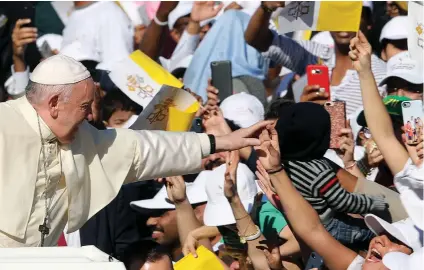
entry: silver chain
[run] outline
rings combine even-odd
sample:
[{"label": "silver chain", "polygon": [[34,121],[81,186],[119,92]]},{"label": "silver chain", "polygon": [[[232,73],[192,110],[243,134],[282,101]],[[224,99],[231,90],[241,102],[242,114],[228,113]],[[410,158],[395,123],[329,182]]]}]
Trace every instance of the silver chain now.
[{"label": "silver chain", "polygon": [[[59,156],[60,172],[60,176],[58,180],[54,183],[54,192],[48,203],[47,192],[50,181],[47,174],[47,160],[45,150],[45,141],[44,141],[41,129],[40,120],[40,116],[37,114],[38,127],[39,129],[43,159],[43,168],[45,179],[45,186],[44,191],[42,195],[44,195],[45,207],[45,216],[43,225],[48,227],[47,223],[49,219],[49,214],[50,216],[49,210],[52,204],[54,197],[55,197],[58,185],[61,180],[62,176],[62,159],[61,154],[57,140],[56,142],[56,152],[57,152]],[[41,244],[42,247],[44,244],[44,237],[47,236],[42,233],[40,245]]]}]

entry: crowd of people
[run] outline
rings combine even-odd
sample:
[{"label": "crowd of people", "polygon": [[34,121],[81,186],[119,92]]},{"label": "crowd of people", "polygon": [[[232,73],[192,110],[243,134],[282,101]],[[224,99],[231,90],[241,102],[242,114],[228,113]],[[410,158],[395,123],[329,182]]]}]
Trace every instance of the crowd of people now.
[{"label": "crowd of people", "polygon": [[[138,9],[136,21],[124,1],[91,1],[57,2],[10,2],[0,6],[1,65],[0,142],[0,215],[0,248],[58,246],[78,247],[92,245],[123,262],[129,270],[172,269],[185,255],[201,259],[197,253],[200,245],[209,250],[224,269],[393,269],[424,269],[424,204],[423,59],[414,59],[408,50],[408,3],[403,1],[363,2],[358,32],[313,32],[307,40],[298,38],[296,33],[282,34],[278,32],[278,16],[288,3],[282,2],[157,1],[131,2]],[[184,83],[183,88],[201,103],[188,132],[131,130],[129,122],[142,114],[144,108],[117,86],[108,75],[118,61],[128,56],[138,49]],[[223,98],[211,77],[211,64],[215,61],[231,61],[232,95]],[[310,65],[328,68],[328,89],[308,82]],[[408,107],[419,109],[405,116]]]}]

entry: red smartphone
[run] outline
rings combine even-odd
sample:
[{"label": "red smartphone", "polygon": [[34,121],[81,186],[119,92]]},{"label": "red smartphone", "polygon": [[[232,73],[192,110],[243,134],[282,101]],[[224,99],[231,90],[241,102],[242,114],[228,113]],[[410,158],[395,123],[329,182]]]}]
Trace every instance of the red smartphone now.
[{"label": "red smartphone", "polygon": [[320,87],[320,91],[323,92],[327,92],[329,96],[329,101],[330,99],[330,88],[329,71],[327,66],[323,65],[308,65],[306,69],[307,73],[308,83],[308,85],[319,85]]},{"label": "red smartphone", "polygon": [[346,106],[345,102],[341,101],[335,101],[331,102],[327,102],[324,104],[324,108],[326,109],[330,116],[331,124],[330,147],[330,149],[338,149],[341,138],[339,135],[341,131],[341,129],[346,128]]}]

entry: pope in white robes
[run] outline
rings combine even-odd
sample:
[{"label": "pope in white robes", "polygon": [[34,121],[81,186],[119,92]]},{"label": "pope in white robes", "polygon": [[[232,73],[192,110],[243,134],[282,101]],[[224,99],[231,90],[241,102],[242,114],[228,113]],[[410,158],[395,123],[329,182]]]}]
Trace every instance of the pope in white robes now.
[{"label": "pope in white robes", "polygon": [[49,229],[44,241],[44,246],[54,246],[68,222],[68,233],[78,230],[87,220],[104,207],[116,196],[122,184],[135,181],[175,175],[181,175],[198,172],[201,165],[201,159],[209,155],[214,148],[218,151],[232,150],[259,144],[259,140],[249,136],[270,123],[264,122],[247,129],[243,129],[222,137],[212,137],[205,134],[152,131],[135,131],[122,129],[98,130],[91,126],[85,119],[91,117],[91,106],[94,96],[94,84],[89,73],[83,65],[71,58],[61,55],[56,55],[40,63],[33,72],[24,97],[0,104],[0,210],[0,247],[39,246],[41,241],[40,225],[46,225]]}]

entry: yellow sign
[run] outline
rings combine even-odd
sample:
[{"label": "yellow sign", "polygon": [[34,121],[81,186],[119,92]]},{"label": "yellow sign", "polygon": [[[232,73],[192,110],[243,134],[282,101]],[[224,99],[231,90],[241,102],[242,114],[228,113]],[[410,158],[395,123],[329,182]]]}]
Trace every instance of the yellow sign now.
[{"label": "yellow sign", "polygon": [[174,270],[220,270],[225,268],[221,264],[216,255],[207,249],[203,246],[201,246],[196,250],[198,257],[194,258],[192,254],[186,256],[177,262],[174,266]]}]

